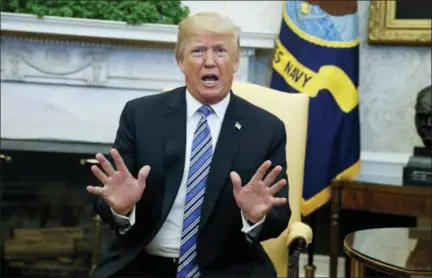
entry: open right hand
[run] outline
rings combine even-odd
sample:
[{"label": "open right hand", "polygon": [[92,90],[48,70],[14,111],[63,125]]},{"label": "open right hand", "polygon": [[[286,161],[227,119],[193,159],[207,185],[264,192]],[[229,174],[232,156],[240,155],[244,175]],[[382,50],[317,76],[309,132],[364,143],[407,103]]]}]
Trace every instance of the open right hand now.
[{"label": "open right hand", "polygon": [[92,194],[102,196],[106,203],[110,206],[112,210],[118,214],[126,216],[140,199],[146,186],[146,181],[150,171],[150,166],[145,166],[141,168],[138,175],[138,179],[136,179],[131,175],[119,153],[116,149],[112,149],[110,152],[115,163],[117,171],[114,168],[110,162],[100,153],[95,156],[105,172],[95,165],[91,166],[91,171],[103,185],[103,187],[97,186],[87,186],[87,191]]}]

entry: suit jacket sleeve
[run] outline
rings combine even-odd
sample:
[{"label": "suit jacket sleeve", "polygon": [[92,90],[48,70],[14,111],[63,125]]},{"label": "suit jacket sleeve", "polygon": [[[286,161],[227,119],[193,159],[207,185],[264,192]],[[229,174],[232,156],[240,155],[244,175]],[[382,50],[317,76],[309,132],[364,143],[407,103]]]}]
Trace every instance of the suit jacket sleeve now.
[{"label": "suit jacket sleeve", "polygon": [[[135,153],[135,137],[134,135],[135,131],[133,119],[132,114],[132,110],[130,106],[130,102],[127,102],[123,110],[120,115],[119,125],[114,143],[113,148],[117,149],[124,161],[131,174],[136,177],[137,174]],[[96,212],[101,218],[104,222],[108,223],[111,227],[113,229],[119,233],[119,227],[113,216],[113,214],[109,206],[102,197],[99,197],[94,204],[94,208]],[[112,164],[115,169],[116,167],[111,155],[108,155],[107,158]]]},{"label": "suit jacket sleeve", "polygon": [[[279,164],[283,169],[275,181],[276,182],[283,178],[287,180],[287,185],[276,194],[277,197],[284,197],[288,198],[288,178],[286,172],[287,168],[286,155],[286,133],[284,124],[280,121],[271,146],[268,155],[267,159],[271,161],[272,165],[271,169]],[[288,203],[287,204],[274,207],[267,215],[257,239],[260,242],[272,238],[278,237],[287,227],[291,212],[290,211]]]}]

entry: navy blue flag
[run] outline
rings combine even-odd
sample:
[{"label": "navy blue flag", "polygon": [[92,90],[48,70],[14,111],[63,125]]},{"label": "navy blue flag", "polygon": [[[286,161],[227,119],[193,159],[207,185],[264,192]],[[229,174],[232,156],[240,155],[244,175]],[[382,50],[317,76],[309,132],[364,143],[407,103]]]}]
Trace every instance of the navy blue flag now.
[{"label": "navy blue flag", "polygon": [[360,164],[359,98],[358,94],[359,72],[359,41],[357,3],[353,1],[347,1],[355,6],[341,11],[340,2],[334,1],[329,6],[329,1],[291,1],[285,1],[283,12],[283,18],[272,64],[271,88],[289,93],[304,93],[310,97],[306,156],[305,164],[303,198],[301,210],[303,215],[307,215],[313,212],[331,199],[330,183],[336,179],[354,180],[360,171]]}]

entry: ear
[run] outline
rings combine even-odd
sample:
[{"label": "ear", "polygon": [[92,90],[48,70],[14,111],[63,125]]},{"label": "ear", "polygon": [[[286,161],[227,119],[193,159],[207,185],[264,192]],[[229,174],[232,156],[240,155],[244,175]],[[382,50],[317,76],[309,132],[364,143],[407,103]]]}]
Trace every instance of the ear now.
[{"label": "ear", "polygon": [[185,68],[183,60],[179,60],[178,63],[180,70],[184,73],[185,72]]},{"label": "ear", "polygon": [[234,72],[235,74],[238,70],[240,63],[240,53],[238,56],[237,54],[234,62]]}]

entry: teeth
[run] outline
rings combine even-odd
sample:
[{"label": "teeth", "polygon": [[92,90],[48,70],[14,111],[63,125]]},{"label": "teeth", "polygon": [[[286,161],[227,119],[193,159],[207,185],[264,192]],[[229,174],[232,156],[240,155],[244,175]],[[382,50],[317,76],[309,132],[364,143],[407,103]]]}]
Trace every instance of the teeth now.
[{"label": "teeth", "polygon": [[209,86],[209,87],[213,86],[218,82],[215,80],[204,80],[203,83],[205,86]]}]

